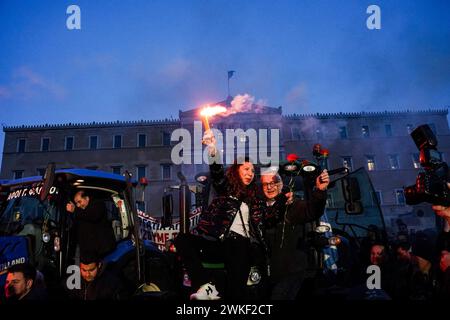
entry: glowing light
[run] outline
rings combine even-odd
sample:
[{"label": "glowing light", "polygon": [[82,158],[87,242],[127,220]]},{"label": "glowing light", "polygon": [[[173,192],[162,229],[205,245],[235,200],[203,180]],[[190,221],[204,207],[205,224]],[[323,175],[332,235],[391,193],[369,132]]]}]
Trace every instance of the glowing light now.
[{"label": "glowing light", "polygon": [[203,126],[205,127],[205,131],[210,130],[209,120],[208,118],[221,113],[225,113],[227,110],[225,107],[221,106],[206,106],[201,110],[200,115],[202,116]]},{"label": "glowing light", "polygon": [[227,110],[225,107],[221,106],[206,106],[201,110],[200,115],[203,116],[210,117],[215,115],[218,114],[226,112]]}]

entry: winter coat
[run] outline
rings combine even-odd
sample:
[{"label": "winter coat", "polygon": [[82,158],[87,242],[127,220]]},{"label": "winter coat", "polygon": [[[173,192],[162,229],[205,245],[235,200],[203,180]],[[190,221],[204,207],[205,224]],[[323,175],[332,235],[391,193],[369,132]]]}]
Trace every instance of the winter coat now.
[{"label": "winter coat", "polygon": [[124,297],[124,287],[121,282],[119,278],[112,273],[102,268],[100,268],[99,272],[94,280],[90,282],[86,282],[82,277],[80,289],[72,289],[70,290],[66,288],[69,299],[74,300],[119,300]]},{"label": "winter coat", "polygon": [[115,249],[115,238],[111,222],[108,220],[106,207],[104,201],[92,199],[85,209],[76,208],[74,214],[74,221],[76,233],[76,237],[80,248],[80,253],[88,252],[92,254],[97,254],[100,258]]},{"label": "winter coat", "polygon": [[[212,184],[215,190],[218,195],[204,211],[201,215],[196,230],[197,233],[218,239],[222,239],[228,236],[228,232],[234,220],[235,216],[239,214],[239,209],[243,201],[249,206],[249,230],[247,230],[251,239],[256,241],[265,246],[263,235],[263,221],[266,214],[266,207],[265,202],[261,199],[256,197],[244,199],[238,199],[228,193],[229,182],[225,175],[223,165],[214,163],[210,167],[210,175],[212,180]],[[239,219],[239,215],[235,218]]]},{"label": "winter coat", "polygon": [[273,282],[292,274],[302,272],[307,268],[307,258],[306,253],[299,249],[300,242],[304,236],[304,224],[317,220],[323,215],[325,206],[326,196],[326,192],[322,191],[316,191],[312,193],[312,198],[310,201],[295,199],[293,203],[286,208],[286,198],[284,194],[277,195],[275,204],[267,208],[267,214],[265,220],[265,239],[269,249]]}]

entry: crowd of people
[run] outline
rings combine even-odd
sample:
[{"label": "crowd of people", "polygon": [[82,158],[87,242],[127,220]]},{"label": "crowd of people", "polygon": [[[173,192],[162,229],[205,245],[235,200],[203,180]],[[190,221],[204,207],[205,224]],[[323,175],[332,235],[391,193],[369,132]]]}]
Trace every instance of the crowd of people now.
[{"label": "crowd of people", "polygon": [[[383,241],[371,239],[368,250],[362,252],[362,263],[357,277],[353,278],[355,284],[359,282],[360,287],[358,293],[354,298],[364,298],[370,293],[365,286],[365,282],[368,276],[365,271],[368,265],[375,265],[379,267],[381,272],[381,295],[371,296],[376,298],[398,300],[421,300],[444,299],[450,297],[450,233],[447,229],[441,232],[436,243],[429,245],[426,252],[419,250],[420,244],[414,241],[407,236],[400,235],[397,240],[391,241]],[[447,223],[450,221],[450,209],[446,208],[445,216]]]},{"label": "crowd of people", "polygon": [[[330,287],[342,286],[345,298],[368,299],[399,299],[422,300],[449,297],[449,237],[450,208],[439,206],[433,206],[436,214],[446,220],[447,228],[439,236],[439,240],[435,248],[440,257],[422,257],[413,250],[416,244],[401,232],[395,241],[390,241],[376,228],[369,229],[367,237],[362,240],[356,251],[352,253],[352,262],[337,271],[343,273],[332,277],[323,277],[316,271],[324,271],[313,267],[316,272],[308,276],[305,271],[312,266],[299,256],[306,253],[300,246],[303,239],[299,239],[298,227],[318,219],[323,215],[327,196],[326,192],[330,179],[326,170],[316,177],[312,190],[307,200],[294,199],[292,192],[283,193],[283,181],[276,171],[261,172],[262,197],[256,197],[255,169],[250,159],[246,158],[236,163],[225,172],[223,166],[217,160],[220,156],[215,144],[213,135],[207,132],[203,141],[207,145],[210,158],[210,172],[213,185],[218,194],[202,215],[198,226],[193,234],[182,235],[177,238],[176,245],[180,256],[192,278],[192,288],[197,291],[191,295],[191,299],[212,300],[223,298],[240,299],[256,298],[245,290],[249,270],[255,265],[264,271],[262,277],[267,279],[267,288],[255,297],[289,300],[297,299],[304,295],[320,294],[318,279]],[[225,294],[221,295],[211,276],[202,265],[202,255],[206,252],[212,252],[219,255],[225,263],[227,275]],[[369,265],[378,265],[381,271],[381,287],[376,293],[368,292],[366,281],[368,277],[366,270]]]},{"label": "crowd of people", "polygon": [[[205,135],[203,141],[207,146],[210,159],[210,176],[217,195],[201,214],[199,223],[192,233],[178,235],[175,241],[176,251],[188,273],[191,281],[190,299],[203,300],[233,299],[237,300],[258,299],[293,300],[305,295],[315,295],[319,293],[317,281],[323,270],[314,265],[315,274],[308,275],[307,270],[311,269],[302,249],[299,228],[320,218],[324,212],[330,178],[325,169],[314,179],[307,199],[296,199],[292,191],[283,189],[283,180],[276,170],[269,169],[261,171],[259,182],[256,178],[255,166],[249,158],[239,159],[227,169],[217,160],[220,156],[214,137],[209,130]],[[349,299],[398,299],[421,300],[450,297],[450,207],[433,206],[433,211],[446,222],[446,227],[439,235],[435,248],[437,254],[424,256],[415,250],[416,244],[407,235],[402,234],[394,241],[387,241],[373,225],[368,231],[367,237],[361,241],[357,252],[351,253],[357,259],[336,271],[335,276],[325,279],[328,286],[341,286]],[[126,297],[120,279],[105,268],[101,259],[115,247],[114,235],[107,221],[105,205],[79,190],[75,195],[74,202],[67,203],[67,211],[74,214],[74,222],[79,248],[79,266],[81,281],[75,288],[66,288],[65,293],[68,299],[83,300],[118,300]],[[9,267],[4,291],[6,301],[46,299],[46,289],[39,273],[29,263]],[[219,286],[214,275],[205,268],[204,260],[212,258],[223,262],[226,276],[224,283]],[[377,265],[381,272],[381,287],[376,292],[366,287],[367,269],[370,265]],[[254,283],[261,283],[257,295],[247,289]]]}]

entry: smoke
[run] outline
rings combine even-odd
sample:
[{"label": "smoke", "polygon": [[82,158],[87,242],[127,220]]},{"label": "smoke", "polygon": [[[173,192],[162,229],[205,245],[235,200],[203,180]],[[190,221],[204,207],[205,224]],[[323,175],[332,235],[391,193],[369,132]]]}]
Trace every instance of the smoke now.
[{"label": "smoke", "polygon": [[261,100],[257,100],[259,101],[255,104],[254,102],[256,98],[247,93],[243,94],[245,95],[239,95],[235,96],[233,100],[231,102],[231,109],[230,107],[225,115],[226,116],[242,112],[247,112],[262,113],[264,108],[263,106],[265,101]]},{"label": "smoke", "polygon": [[286,104],[287,105],[294,106],[301,109],[306,109],[308,105],[307,94],[306,84],[302,82],[301,82],[292,87],[286,94],[284,100]]}]

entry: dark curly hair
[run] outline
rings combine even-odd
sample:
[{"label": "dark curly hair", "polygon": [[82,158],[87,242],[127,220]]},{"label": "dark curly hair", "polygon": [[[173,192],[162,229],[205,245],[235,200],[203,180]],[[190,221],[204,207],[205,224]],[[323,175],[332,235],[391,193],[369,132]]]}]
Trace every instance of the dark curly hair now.
[{"label": "dark curly hair", "polygon": [[227,181],[227,194],[235,197],[241,200],[251,200],[255,198],[257,193],[257,190],[255,180],[256,180],[254,177],[249,185],[245,185],[241,180],[239,173],[239,169],[244,163],[248,162],[252,163],[249,158],[246,157],[243,163],[235,161],[233,165],[227,169],[225,174]]}]

